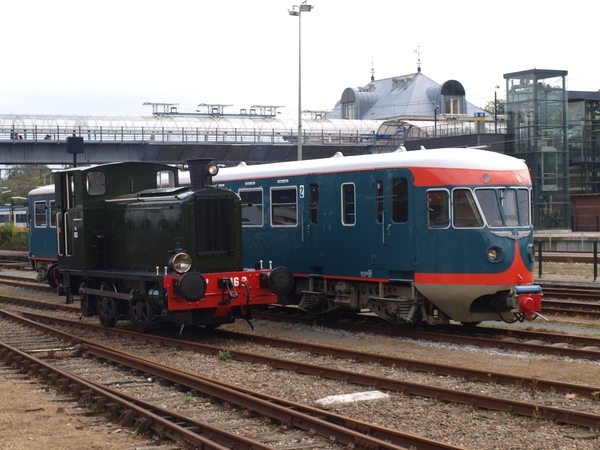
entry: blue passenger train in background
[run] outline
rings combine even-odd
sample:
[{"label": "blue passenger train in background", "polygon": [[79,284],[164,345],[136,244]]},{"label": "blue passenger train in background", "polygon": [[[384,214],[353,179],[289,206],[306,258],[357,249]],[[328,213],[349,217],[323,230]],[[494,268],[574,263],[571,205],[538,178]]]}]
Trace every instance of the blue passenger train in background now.
[{"label": "blue passenger train in background", "polygon": [[13,227],[19,230],[23,230],[27,229],[27,220],[28,208],[27,204],[22,204],[14,204],[0,205],[0,226],[6,225],[12,223]]},{"label": "blue passenger train in background", "polygon": [[[443,324],[453,320],[469,325],[492,320],[510,322],[536,319],[541,310],[541,288],[533,283],[534,248],[531,215],[531,182],[528,168],[522,160],[486,150],[446,148],[345,157],[340,154],[324,159],[221,168],[214,182],[237,193],[242,200],[244,267],[250,267],[260,260],[289,268],[295,276],[294,292],[278,298],[281,304],[294,304],[312,314],[358,313],[367,309],[392,323],[414,326],[420,323]],[[31,224],[31,265],[42,273],[56,252],[39,242],[44,231]],[[30,208],[35,209],[36,195],[45,195],[41,190],[30,195]],[[52,196],[45,199],[47,211],[52,210]],[[187,172],[181,172],[180,183],[188,183]]]}]

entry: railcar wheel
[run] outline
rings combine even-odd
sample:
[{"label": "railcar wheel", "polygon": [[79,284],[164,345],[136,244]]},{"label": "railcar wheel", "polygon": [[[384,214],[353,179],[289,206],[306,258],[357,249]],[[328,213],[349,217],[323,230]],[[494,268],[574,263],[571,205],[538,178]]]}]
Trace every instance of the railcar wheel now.
[{"label": "railcar wheel", "polygon": [[130,315],[134,330],[140,333],[145,333],[150,326],[155,314],[155,308],[149,301],[142,298],[133,298],[130,303]]},{"label": "railcar wheel", "polygon": [[[98,296],[97,301],[97,307],[99,319],[102,325],[106,327],[113,327],[116,325],[118,316],[118,300],[112,297]],[[99,290],[108,291],[116,292],[116,288],[113,283],[103,281],[100,285]]]},{"label": "railcar wheel", "polygon": [[57,288],[60,286],[60,282],[58,272],[58,263],[54,263],[48,267],[45,275],[48,285],[53,288]]}]

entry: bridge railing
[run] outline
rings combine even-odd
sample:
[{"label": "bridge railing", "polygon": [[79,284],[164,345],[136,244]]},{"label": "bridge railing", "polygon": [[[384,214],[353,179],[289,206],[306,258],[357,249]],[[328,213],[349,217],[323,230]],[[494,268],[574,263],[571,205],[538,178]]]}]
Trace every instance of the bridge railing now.
[{"label": "bridge railing", "polygon": [[[85,126],[73,127],[60,127],[52,128],[35,126],[31,128],[0,128],[0,142],[25,143],[64,143],[69,136],[83,137],[84,141],[92,144],[113,143],[182,144],[206,144],[213,143],[289,145],[297,143],[297,130],[277,131],[273,130],[245,129],[221,130],[217,128],[211,129],[189,128],[169,128],[165,127],[153,128],[144,127],[132,128],[123,126],[117,127],[89,127]],[[380,137],[373,133],[349,132],[340,130],[332,132],[322,131],[303,131],[303,143],[315,145],[372,145],[380,142]]]}]

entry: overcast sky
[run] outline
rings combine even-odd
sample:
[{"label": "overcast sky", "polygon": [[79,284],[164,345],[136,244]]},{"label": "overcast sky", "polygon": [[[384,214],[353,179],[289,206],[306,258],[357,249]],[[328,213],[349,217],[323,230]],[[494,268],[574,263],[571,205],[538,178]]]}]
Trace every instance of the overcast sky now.
[{"label": "overcast sky", "polygon": [[[144,115],[152,112],[142,102],[179,102],[179,112],[193,112],[201,102],[234,105],[226,113],[256,105],[285,105],[284,114],[296,115],[298,88],[298,17],[289,16],[287,10],[299,0],[102,0],[22,0],[3,3],[0,36],[4,48],[0,88],[0,114],[79,114]],[[564,3],[518,0],[491,2],[464,1],[308,0],[315,8],[302,16],[302,109],[331,110],[345,88],[368,85],[373,65],[376,80],[417,72],[416,49],[420,48],[422,73],[440,84],[452,78],[461,82],[471,103],[481,107],[494,98],[494,87],[499,84],[498,98],[504,98],[504,73],[533,69],[568,70],[568,90],[597,91],[600,87],[600,58],[596,57],[597,27],[594,21],[600,14],[600,1],[573,0]]]}]

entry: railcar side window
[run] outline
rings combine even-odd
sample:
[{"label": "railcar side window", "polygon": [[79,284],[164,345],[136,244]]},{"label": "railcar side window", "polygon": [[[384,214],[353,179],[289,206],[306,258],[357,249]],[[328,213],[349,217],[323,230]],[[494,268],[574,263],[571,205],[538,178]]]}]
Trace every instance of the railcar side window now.
[{"label": "railcar side window", "polygon": [[86,176],[86,192],[91,196],[95,196],[104,195],[106,192],[105,176],[103,172],[89,172]]},{"label": "railcar side window", "polygon": [[272,226],[297,226],[297,191],[296,187],[291,187],[289,188],[273,188],[271,191],[271,222]]},{"label": "railcar side window", "polygon": [[478,200],[483,210],[484,215],[489,227],[498,227],[503,225],[503,221],[496,192],[494,189],[477,189],[475,192]]},{"label": "railcar side window", "polygon": [[36,201],[34,204],[34,221],[35,219],[34,226],[37,227],[47,227],[47,207],[45,201]]},{"label": "railcar side window", "polygon": [[403,223],[408,221],[408,184],[406,178],[394,178],[391,182],[392,204],[392,221],[396,223]]},{"label": "railcar side window", "polygon": [[383,219],[383,182],[379,178],[376,182],[376,219],[377,223],[382,223]]},{"label": "railcar side window", "polygon": [[263,193],[262,189],[240,189],[238,193],[242,201],[242,226],[263,226]]},{"label": "railcar side window", "polygon": [[312,182],[309,186],[309,197],[310,219],[311,223],[316,224],[319,222],[319,189],[318,184]]},{"label": "railcar side window", "polygon": [[449,227],[449,193],[445,190],[427,191],[427,222],[429,227],[440,228]]},{"label": "railcar side window", "polygon": [[475,202],[471,190],[467,189],[455,189],[453,192],[453,223],[455,227],[483,227],[483,221]]},{"label": "railcar side window", "polygon": [[58,210],[56,206],[56,200],[52,200],[48,203],[50,203],[50,225],[52,228],[56,228],[57,224],[57,214]]},{"label": "railcar side window", "polygon": [[342,184],[342,223],[345,225],[354,225],[356,221],[356,213],[355,209],[356,199],[355,188],[354,184],[349,183],[347,184]]}]

